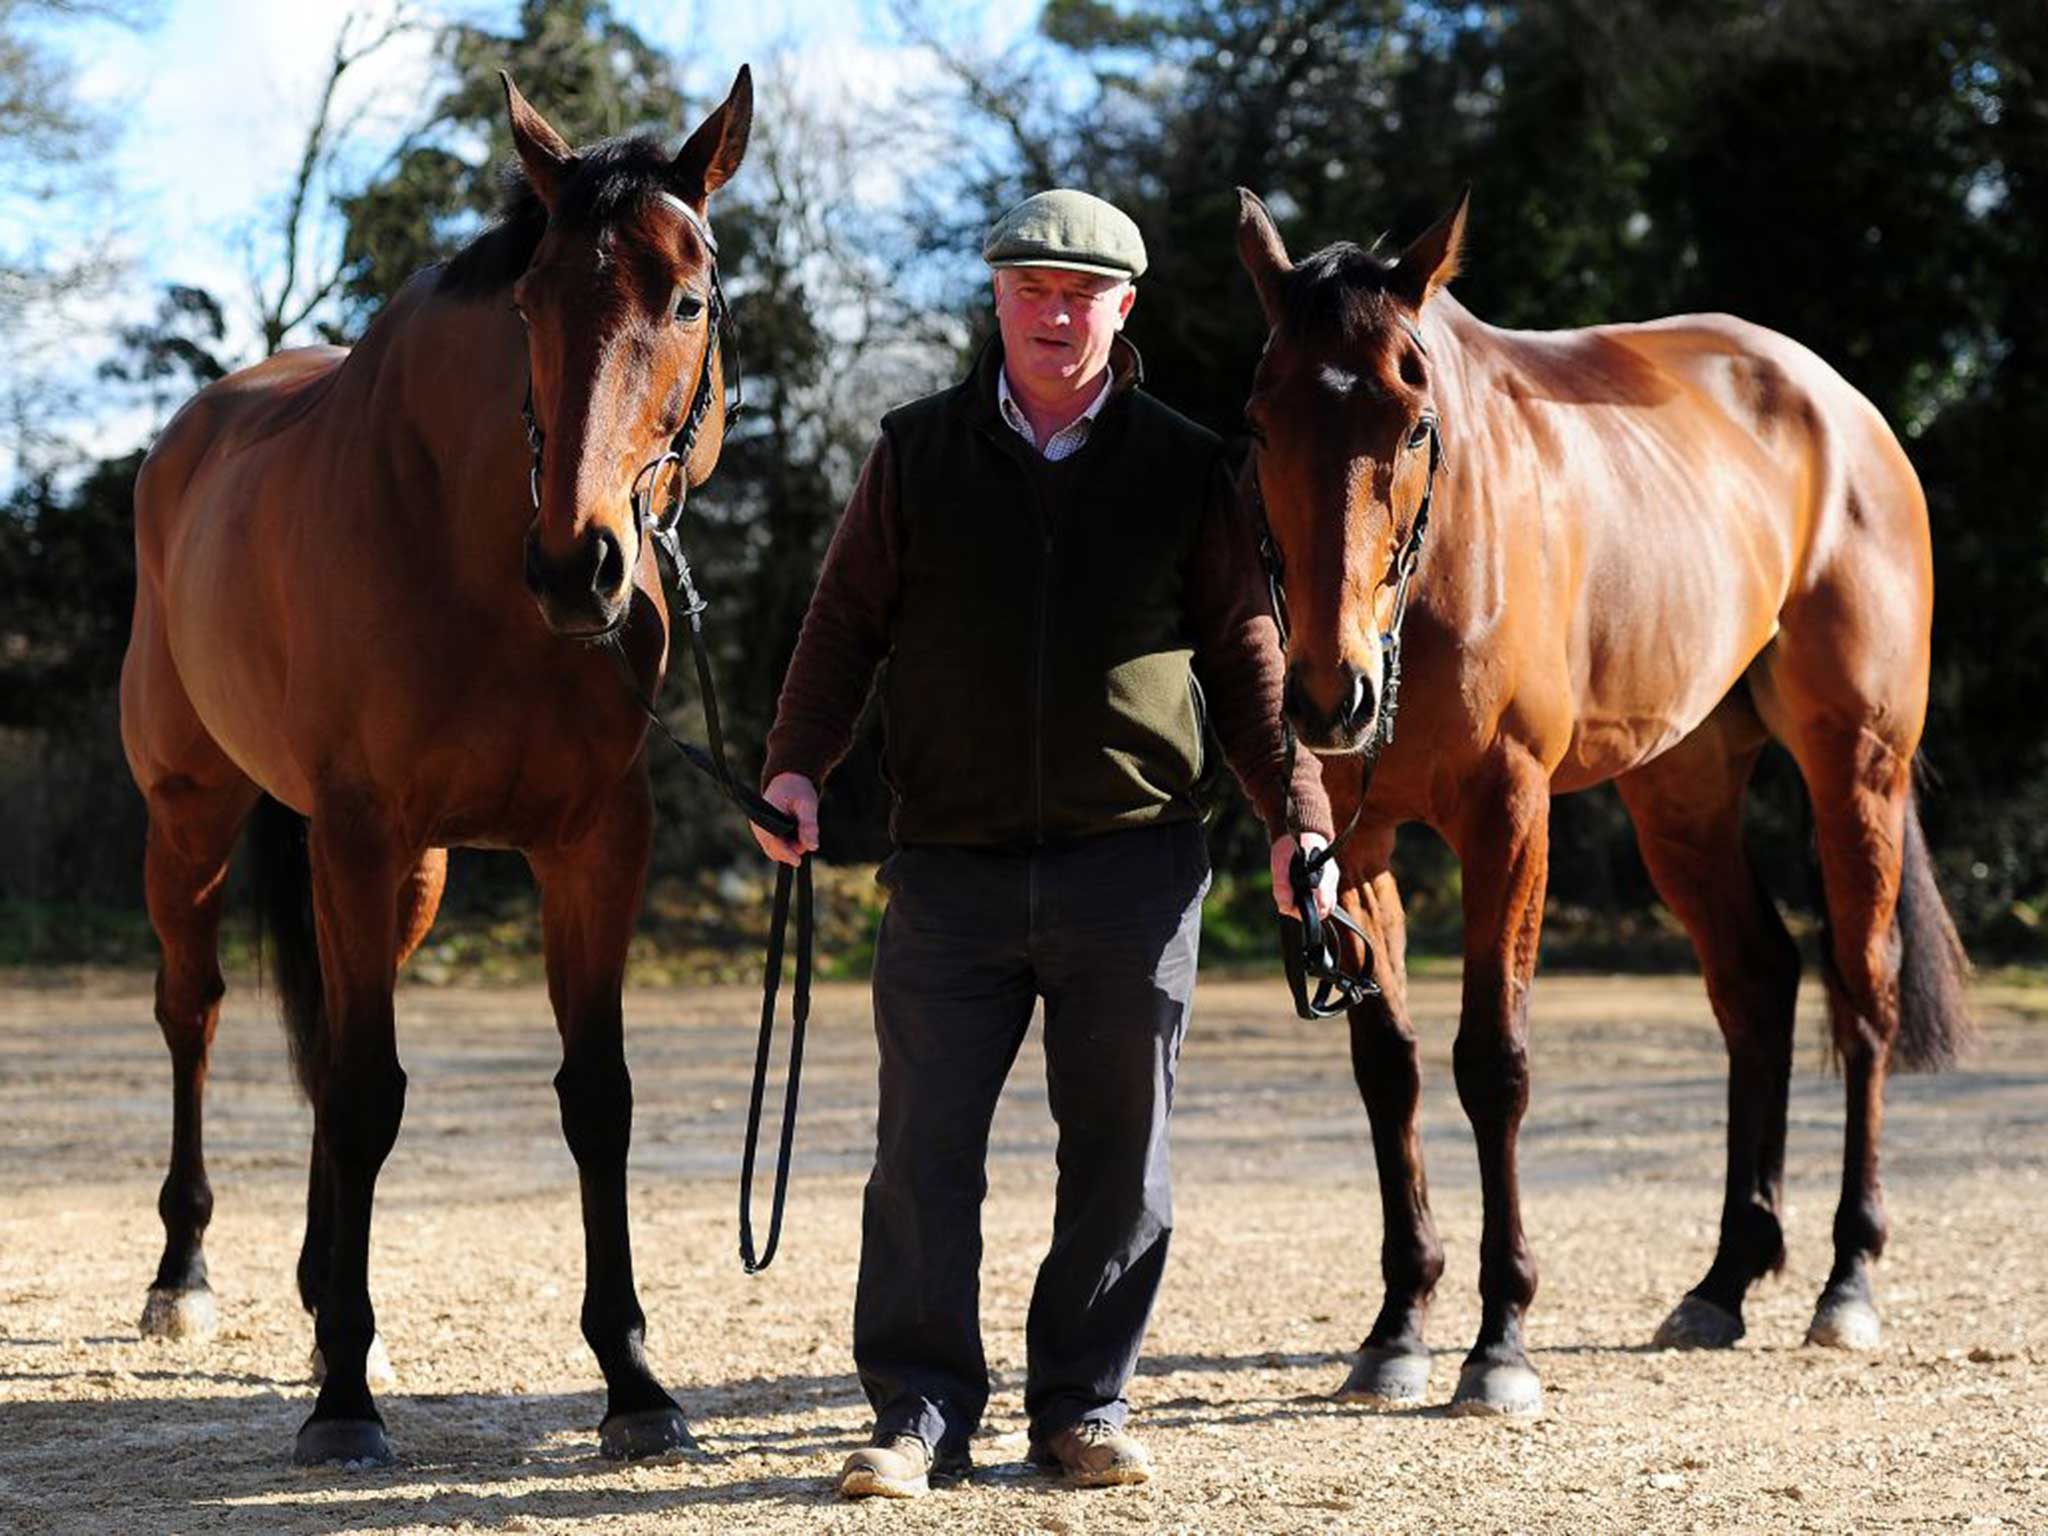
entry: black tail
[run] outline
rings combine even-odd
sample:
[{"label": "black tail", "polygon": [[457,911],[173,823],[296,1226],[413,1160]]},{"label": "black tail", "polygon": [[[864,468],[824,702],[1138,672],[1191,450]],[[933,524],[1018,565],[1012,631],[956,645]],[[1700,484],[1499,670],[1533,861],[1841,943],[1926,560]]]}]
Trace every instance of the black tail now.
[{"label": "black tail", "polygon": [[1896,919],[1900,943],[1899,998],[1901,1022],[1893,1059],[1906,1071],[1937,1071],[1954,1064],[1973,1045],[1977,1031],[1964,993],[1971,966],[1942,896],[1918,814],[1916,792],[1908,801],[1905,818],[1903,861]]},{"label": "black tail", "polygon": [[311,877],[306,819],[266,794],[259,799],[250,820],[249,834],[259,926],[259,958],[266,950],[293,1065],[302,1089],[309,1099],[316,1097],[326,1057],[323,988],[312,905]]}]

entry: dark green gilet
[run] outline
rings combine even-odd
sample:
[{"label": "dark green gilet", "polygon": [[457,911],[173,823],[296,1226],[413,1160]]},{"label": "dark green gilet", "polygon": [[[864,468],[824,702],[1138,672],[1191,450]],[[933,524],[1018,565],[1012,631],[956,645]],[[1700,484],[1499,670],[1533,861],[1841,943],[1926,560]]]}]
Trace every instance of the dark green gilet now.
[{"label": "dark green gilet", "polygon": [[[960,385],[893,411],[883,421],[896,464],[904,543],[894,644],[882,682],[886,775],[897,799],[890,828],[898,844],[1029,845],[1200,815],[1195,786],[1203,770],[1203,706],[1193,673],[1183,577],[1219,467],[1220,439],[1137,389],[1134,379],[1119,382],[1077,453],[1049,464],[999,415],[995,387],[1002,354],[998,338]],[[1134,375],[1137,355],[1119,343]]]}]

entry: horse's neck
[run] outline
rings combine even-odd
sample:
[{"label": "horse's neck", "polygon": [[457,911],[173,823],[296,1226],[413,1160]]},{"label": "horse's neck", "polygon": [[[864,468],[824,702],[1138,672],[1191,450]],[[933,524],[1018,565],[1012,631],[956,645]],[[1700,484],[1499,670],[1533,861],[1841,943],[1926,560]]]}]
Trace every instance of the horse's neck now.
[{"label": "horse's neck", "polygon": [[[456,298],[436,292],[431,275],[423,274],[397,298],[364,339],[363,348],[380,348],[374,360],[377,392],[396,404],[375,416],[383,424],[385,462],[399,472],[398,498],[426,535],[446,538],[462,558],[518,538],[530,515],[525,486],[528,457],[520,408],[526,372],[524,336],[506,304],[490,297]],[[422,456],[433,469],[423,484],[416,471]]]}]

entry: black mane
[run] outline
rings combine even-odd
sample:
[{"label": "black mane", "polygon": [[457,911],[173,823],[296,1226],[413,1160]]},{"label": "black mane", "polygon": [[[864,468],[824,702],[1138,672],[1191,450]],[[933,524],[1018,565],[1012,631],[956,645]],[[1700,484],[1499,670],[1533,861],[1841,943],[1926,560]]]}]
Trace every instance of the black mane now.
[{"label": "black mane", "polygon": [[1355,336],[1383,325],[1387,318],[1386,282],[1396,263],[1354,243],[1340,240],[1302,259],[1287,276],[1285,287],[1285,314],[1287,326],[1299,333]]},{"label": "black mane", "polygon": [[[660,142],[646,135],[609,139],[580,151],[552,216],[567,229],[588,230],[600,235],[615,218],[647,196],[666,190],[673,159]],[[497,221],[445,264],[436,282],[436,291],[461,297],[483,296],[505,289],[525,271],[550,221],[550,214],[515,162],[506,172],[504,190]]]}]

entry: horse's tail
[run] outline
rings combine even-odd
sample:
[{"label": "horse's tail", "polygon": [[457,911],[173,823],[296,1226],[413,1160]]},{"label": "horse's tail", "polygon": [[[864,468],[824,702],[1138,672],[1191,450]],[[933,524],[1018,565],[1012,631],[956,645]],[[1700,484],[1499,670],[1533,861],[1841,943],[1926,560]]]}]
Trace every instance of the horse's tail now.
[{"label": "horse's tail", "polygon": [[311,874],[305,818],[266,794],[260,797],[250,819],[250,841],[259,927],[259,957],[266,951],[294,1069],[303,1092],[309,1099],[317,1097],[326,1057],[324,995],[312,905]]},{"label": "horse's tail", "polygon": [[1902,870],[1895,922],[1900,942],[1898,989],[1901,1027],[1895,1044],[1895,1060],[1906,1071],[1937,1071],[1954,1064],[1973,1045],[1977,1031],[1964,993],[1971,966],[1940,889],[1917,809],[1917,782],[1905,808]]}]

